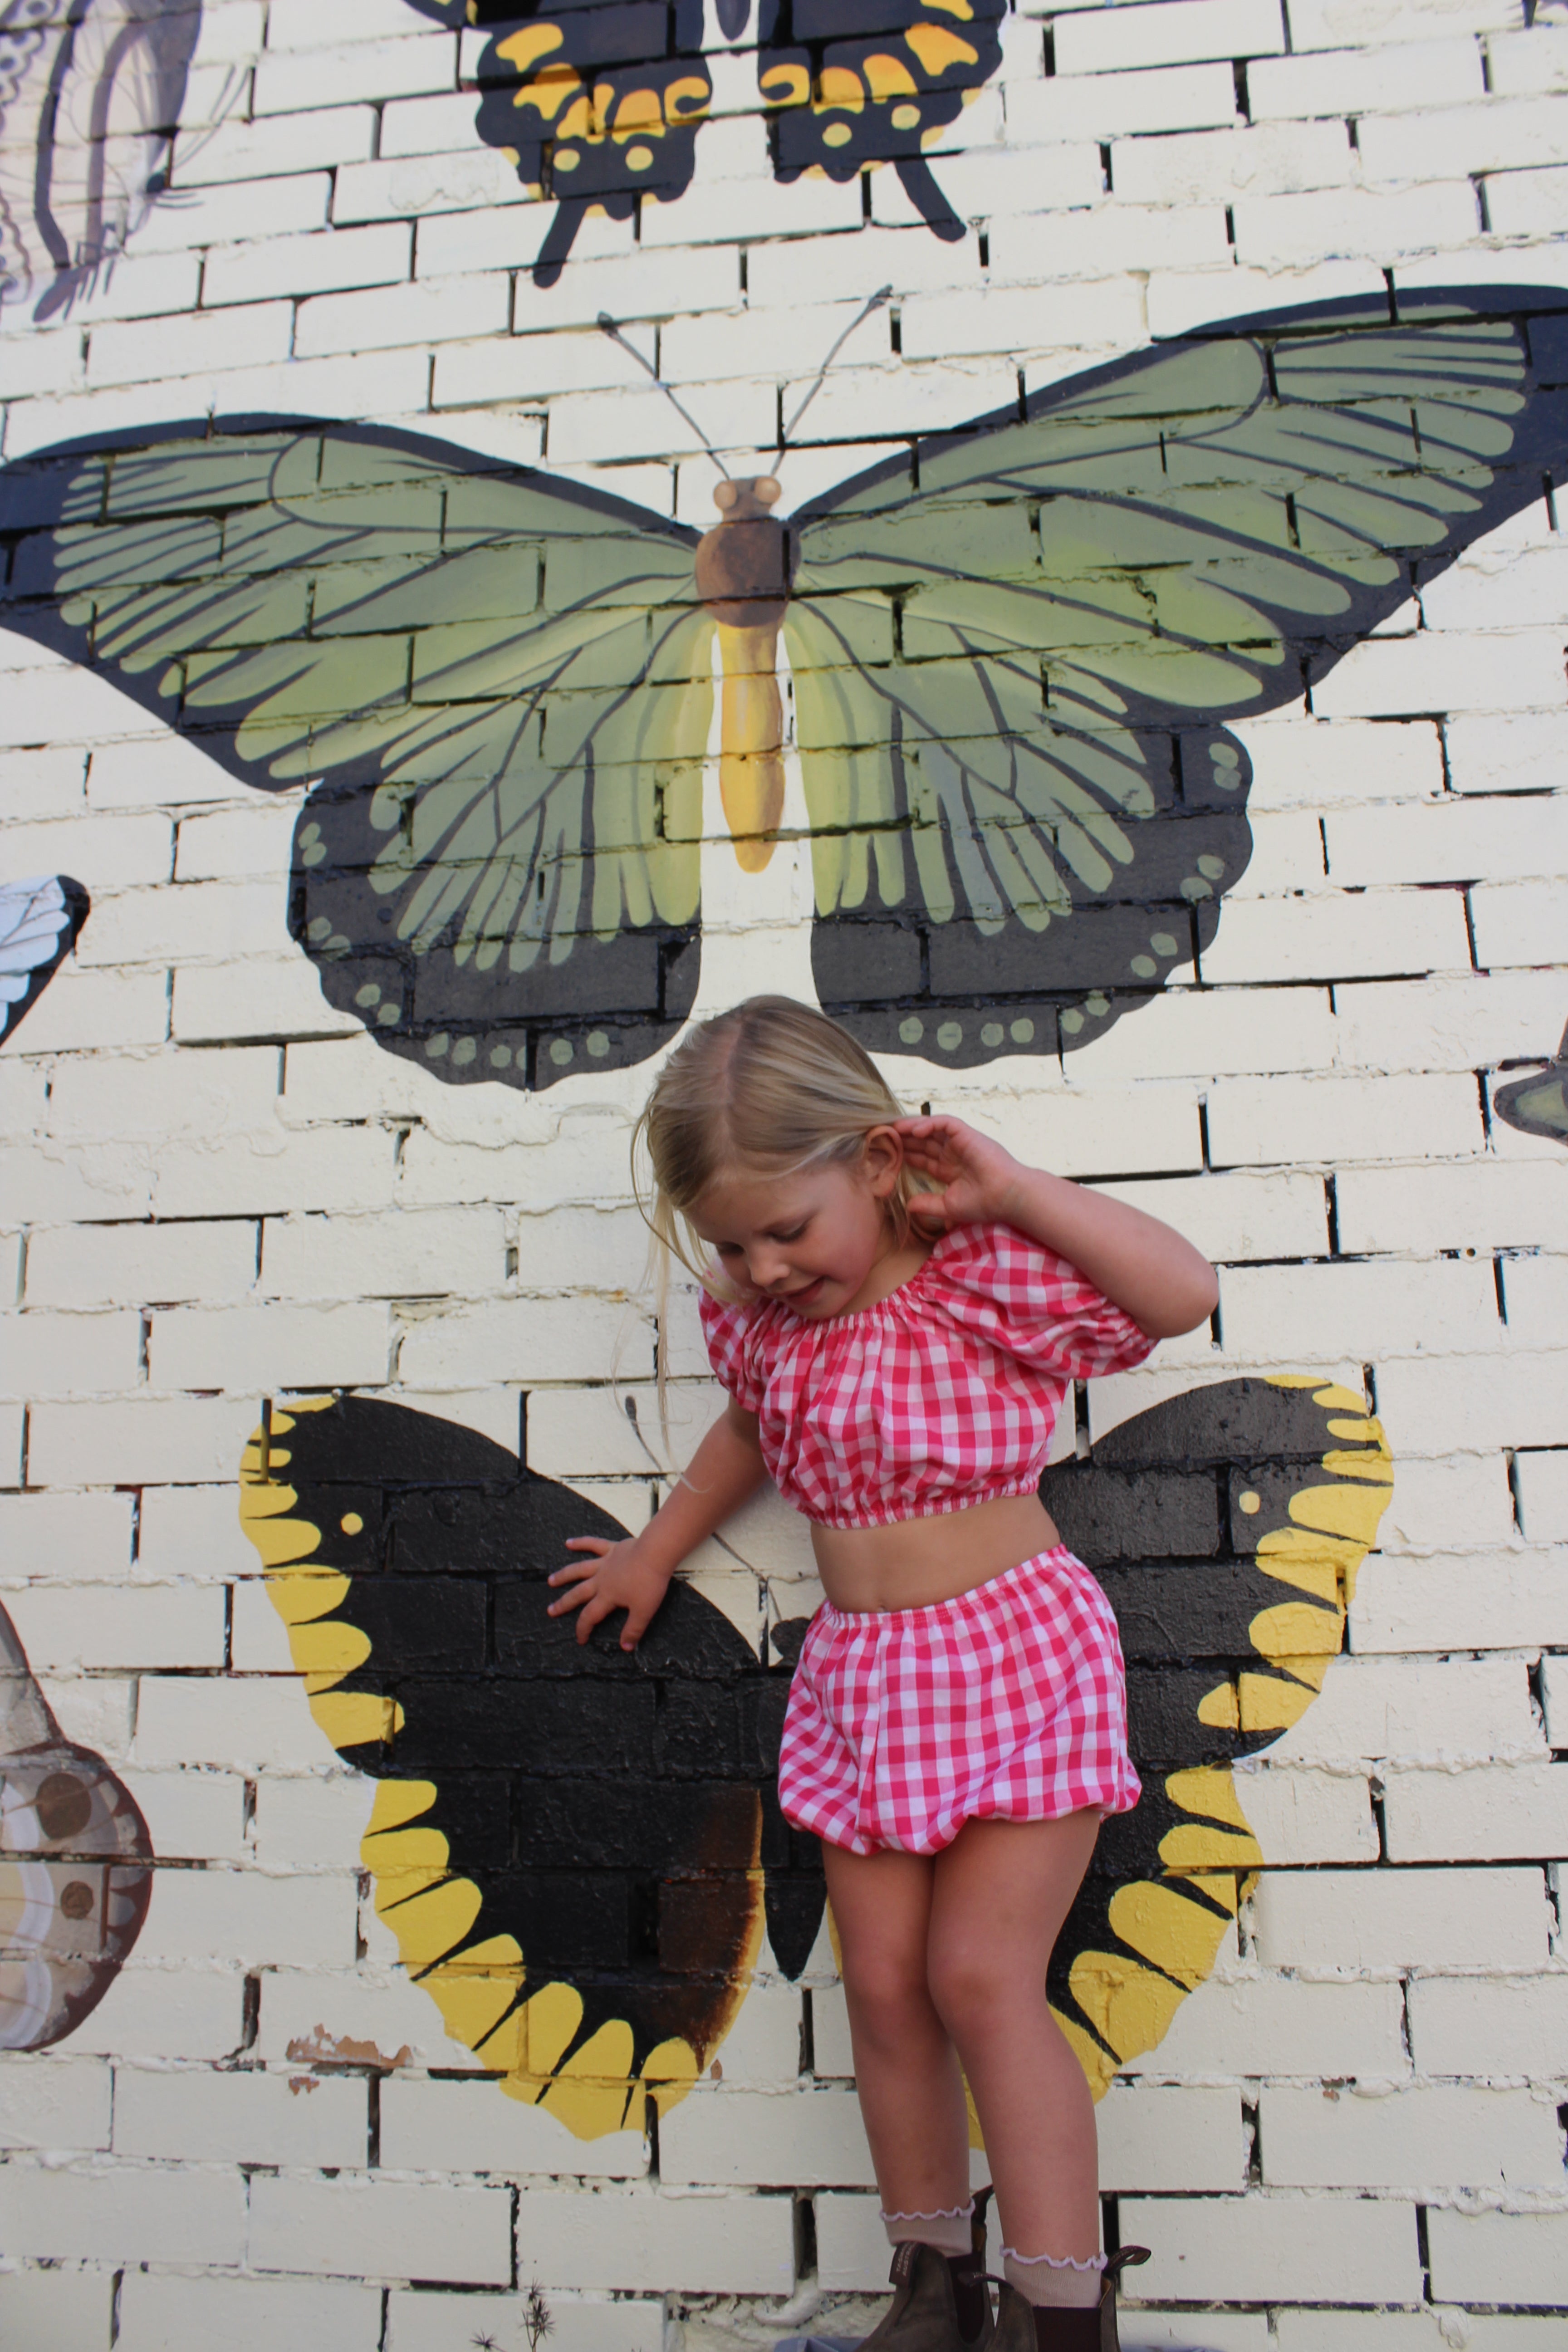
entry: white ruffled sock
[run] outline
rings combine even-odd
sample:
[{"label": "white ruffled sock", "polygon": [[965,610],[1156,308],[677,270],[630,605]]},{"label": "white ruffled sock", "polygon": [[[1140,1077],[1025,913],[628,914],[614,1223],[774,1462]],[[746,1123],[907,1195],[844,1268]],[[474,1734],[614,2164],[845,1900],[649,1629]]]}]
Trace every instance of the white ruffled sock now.
[{"label": "white ruffled sock", "polygon": [[974,2210],[973,2200],[962,2207],[927,2211],[892,2212],[883,2210],[880,2216],[889,2242],[895,2246],[906,2242],[924,2243],[957,2259],[972,2252],[972,2221]]},{"label": "white ruffled sock", "polygon": [[1083,2263],[1043,2254],[1028,2258],[1005,2246],[1002,2253],[1004,2276],[1034,2306],[1095,2309],[1100,2300],[1107,2261],[1103,2254]]}]

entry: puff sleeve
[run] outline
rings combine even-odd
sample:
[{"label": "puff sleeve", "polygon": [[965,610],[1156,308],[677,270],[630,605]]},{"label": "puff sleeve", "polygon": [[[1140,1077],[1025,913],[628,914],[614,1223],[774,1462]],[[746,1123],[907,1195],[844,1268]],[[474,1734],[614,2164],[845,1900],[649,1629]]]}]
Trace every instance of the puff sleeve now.
[{"label": "puff sleeve", "polygon": [[705,1289],[699,1291],[699,1313],[710,1365],[721,1384],[746,1412],[758,1412],[762,1404],[763,1383],[752,1359],[750,1342],[754,1314],[745,1304],[732,1305],[716,1299]]},{"label": "puff sleeve", "polygon": [[993,1224],[959,1227],[940,1244],[942,1304],[954,1321],[1022,1362],[1068,1379],[1098,1377],[1131,1369],[1146,1360],[1157,1343],[1067,1261],[1009,1225]]}]

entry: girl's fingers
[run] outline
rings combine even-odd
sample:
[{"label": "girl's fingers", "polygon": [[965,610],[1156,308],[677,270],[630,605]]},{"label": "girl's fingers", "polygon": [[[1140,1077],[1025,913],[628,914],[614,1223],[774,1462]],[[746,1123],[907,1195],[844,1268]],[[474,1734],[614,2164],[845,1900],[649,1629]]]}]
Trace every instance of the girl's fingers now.
[{"label": "girl's fingers", "polygon": [[566,1564],[552,1573],[546,1580],[552,1586],[564,1582],[574,1582],[595,1576],[599,1570],[602,1561],[596,1559],[590,1561],[576,1561]]},{"label": "girl's fingers", "polygon": [[590,1549],[602,1558],[613,1548],[610,1540],[592,1536],[564,1539],[563,1548],[570,1549]]}]

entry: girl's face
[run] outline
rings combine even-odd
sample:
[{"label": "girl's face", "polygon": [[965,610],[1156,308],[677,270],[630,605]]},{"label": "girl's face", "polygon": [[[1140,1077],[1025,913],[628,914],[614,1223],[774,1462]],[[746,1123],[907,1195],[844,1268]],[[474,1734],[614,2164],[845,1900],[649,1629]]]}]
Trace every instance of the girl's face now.
[{"label": "girl's face", "polygon": [[851,1307],[877,1264],[896,1245],[887,1209],[901,1167],[901,1141],[891,1129],[874,1129],[858,1163],[830,1165],[784,1177],[735,1174],[716,1180],[689,1213],[692,1225],[713,1250],[724,1273],[737,1284],[781,1299],[802,1317],[824,1320]]}]

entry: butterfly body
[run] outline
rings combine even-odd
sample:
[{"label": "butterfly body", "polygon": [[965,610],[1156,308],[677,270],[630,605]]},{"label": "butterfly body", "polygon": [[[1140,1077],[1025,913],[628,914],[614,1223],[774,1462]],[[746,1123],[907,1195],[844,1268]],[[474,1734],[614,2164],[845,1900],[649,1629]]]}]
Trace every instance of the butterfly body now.
[{"label": "butterfly body", "polygon": [[782,491],[775,477],[722,481],[715,494],[722,518],[697,544],[694,563],[696,591],[717,625],[721,671],[720,784],[724,813],[742,871],[760,871],[768,864],[784,808],[784,710],[778,684],[779,636],[788,603],[791,549],[786,529],[771,512]]}]

